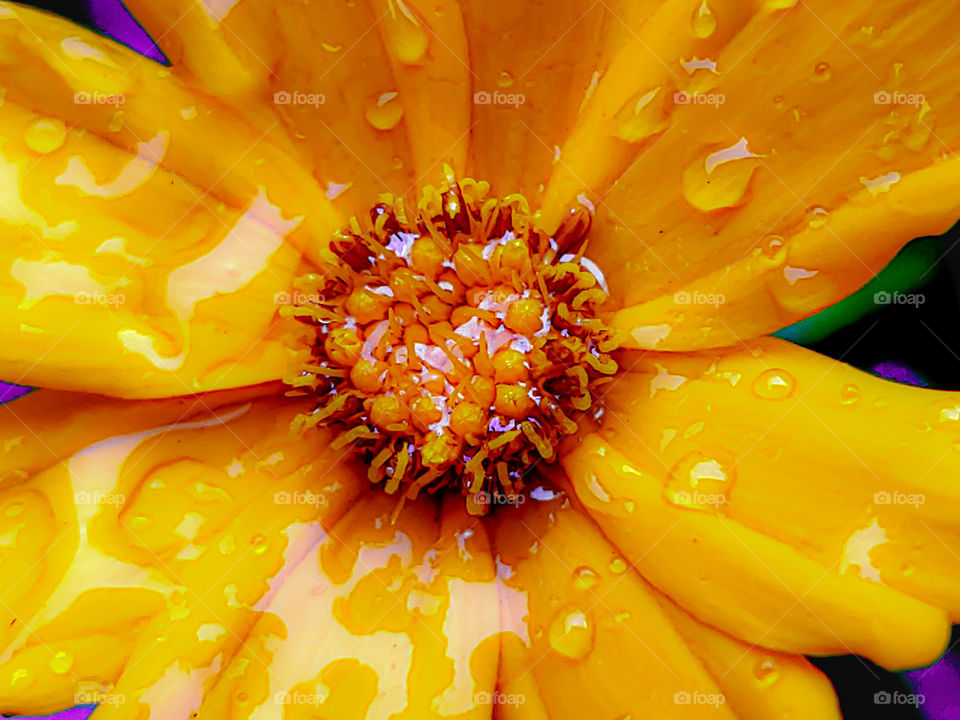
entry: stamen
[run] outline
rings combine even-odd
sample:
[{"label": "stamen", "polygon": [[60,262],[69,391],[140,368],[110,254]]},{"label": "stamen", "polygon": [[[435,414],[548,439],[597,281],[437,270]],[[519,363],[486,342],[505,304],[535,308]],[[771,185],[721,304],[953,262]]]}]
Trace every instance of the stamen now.
[{"label": "stamen", "polygon": [[369,480],[405,500],[450,487],[465,494],[469,511],[482,515],[490,509],[477,497],[510,497],[524,489],[524,474],[537,460],[554,461],[558,441],[577,430],[576,420],[591,409],[595,391],[618,370],[612,354],[620,340],[601,319],[609,298],[585,253],[591,213],[581,207],[551,236],[535,229],[525,197],[488,198],[489,185],[469,179],[426,188],[412,213],[399,198],[384,195],[371,211],[368,230],[355,218],[332,239],[331,247],[338,259],[321,274],[308,274],[297,281],[296,303],[282,311],[302,326],[295,336],[302,360],[287,380],[290,396],[315,397],[316,408],[293,423],[300,433],[322,423],[336,428],[335,447],[350,445],[367,461]]}]

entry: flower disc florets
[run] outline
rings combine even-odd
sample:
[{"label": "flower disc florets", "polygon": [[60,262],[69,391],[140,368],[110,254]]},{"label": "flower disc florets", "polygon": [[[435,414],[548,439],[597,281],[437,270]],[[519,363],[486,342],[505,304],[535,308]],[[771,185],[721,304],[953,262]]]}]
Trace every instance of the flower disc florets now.
[{"label": "flower disc florets", "polygon": [[577,430],[575,420],[591,409],[595,389],[614,375],[617,340],[599,316],[608,300],[601,273],[584,255],[591,215],[585,210],[574,211],[553,236],[535,229],[525,197],[488,198],[488,184],[466,179],[424,189],[416,211],[387,195],[370,211],[370,226],[364,230],[356,218],[330,242],[337,259],[324,272],[299,278],[295,302],[284,311],[302,323],[302,362],[288,381],[293,395],[316,397],[316,409],[298,419],[299,429],[324,423],[340,430],[334,446],[351,446],[367,460],[369,480],[405,498],[447,487],[460,489],[472,513],[486,513],[491,498],[515,498],[524,486],[524,471],[541,459],[552,461],[560,438]]}]

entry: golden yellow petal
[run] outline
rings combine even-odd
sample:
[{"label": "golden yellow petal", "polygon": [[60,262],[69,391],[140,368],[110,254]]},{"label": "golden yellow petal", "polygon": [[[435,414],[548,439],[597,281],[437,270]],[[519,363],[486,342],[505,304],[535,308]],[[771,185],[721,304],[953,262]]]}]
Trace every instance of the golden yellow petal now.
[{"label": "golden yellow petal", "polygon": [[807,718],[811,720],[840,720],[840,713],[836,695],[829,679],[802,656],[773,652],[744,643],[701,623],[664,596],[657,593],[665,612],[692,650],[716,680],[730,706],[741,720],[764,720],[781,717]]},{"label": "golden yellow petal", "polygon": [[0,233],[6,249],[0,267],[4,280],[0,289],[0,336],[6,339],[0,375],[27,384],[140,397],[172,395],[251,384],[281,377],[290,360],[280,341],[277,312],[301,267],[297,242],[316,259],[340,221],[320,188],[283,149],[218,103],[189,89],[168,71],[99,36],[37,11],[5,5],[0,25],[0,84],[6,96],[0,112],[5,134],[0,144],[0,171],[6,199],[0,212]]},{"label": "golden yellow petal", "polygon": [[[200,704],[202,690],[228,662],[259,615],[258,603],[265,603],[306,551],[368,483],[319,437],[317,447],[289,434],[289,426],[299,408],[285,400],[250,399],[230,393],[206,396],[212,409],[183,407],[182,401],[127,403],[114,420],[101,424],[96,441],[72,452],[71,439],[50,435],[57,451],[66,451],[59,461],[7,485],[0,500],[3,607],[12,619],[5,622],[0,665],[0,712],[45,712],[84,702],[101,702],[105,717],[138,717],[146,705],[161,717],[183,717]],[[53,425],[85,435],[102,412],[94,406],[92,414],[78,409]]]},{"label": "golden yellow petal", "polygon": [[[551,228],[580,196],[597,206],[590,255],[607,274],[613,293],[628,307],[617,320],[636,347],[678,350],[717,346],[778,328],[836,301],[866,281],[914,235],[943,232],[955,221],[960,207],[952,149],[960,136],[957,114],[960,103],[949,68],[960,52],[946,31],[958,21],[957,6],[856,2],[752,3],[691,1],[662,3],[615,56],[565,144],[547,191],[542,221]],[[692,293],[723,296],[730,302],[684,301]],[[713,20],[703,23],[703,6]]]},{"label": "golden yellow petal", "polygon": [[324,716],[348,720],[366,718],[489,718],[491,708],[477,699],[492,692],[498,652],[496,632],[499,627],[493,564],[485,532],[477,519],[451,504],[438,519],[436,506],[429,502],[408,502],[392,525],[397,499],[375,491],[358,502],[303,559],[272,598],[241,650],[203,704],[199,718],[243,718],[281,715],[297,718]]},{"label": "golden yellow petal", "polygon": [[515,628],[504,624],[501,651],[499,712],[504,718],[665,717],[734,717],[717,684],[684,642],[644,581],[628,567],[628,562],[570,499],[560,496],[550,501],[527,500],[516,512],[505,512],[501,521],[495,516],[494,546],[500,562],[504,618],[512,617]]},{"label": "golden yellow petal", "polygon": [[[767,340],[738,351],[693,355],[649,354],[615,385],[605,399],[608,411],[600,428],[564,461],[579,496],[608,534],[654,584],[699,619],[751,643],[788,652],[824,653],[857,652],[893,668],[931,663],[942,651],[948,627],[943,609],[956,614],[956,529],[960,493],[947,478],[956,453],[952,417],[960,406],[956,394],[925,392],[888,383],[781,341]],[[922,548],[943,547],[928,554],[910,547],[926,524]],[[676,573],[678,556],[683,558],[684,574]]]}]

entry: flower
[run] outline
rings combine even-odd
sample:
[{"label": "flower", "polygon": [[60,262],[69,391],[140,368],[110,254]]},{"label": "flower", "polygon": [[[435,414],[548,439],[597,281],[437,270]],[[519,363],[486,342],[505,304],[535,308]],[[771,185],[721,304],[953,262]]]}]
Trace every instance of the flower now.
[{"label": "flower", "polygon": [[[894,385],[764,334],[830,305],[866,282],[911,237],[944,231],[960,213],[955,39],[958,8],[951,3],[689,2],[528,4],[463,2],[277,3],[135,0],[128,5],[172,61],[163,68],[105,39],[40,12],[0,3],[0,138],[3,376],[44,389],[0,408],[3,478],[0,506],[0,712],[44,712],[96,701],[98,718],[399,717],[838,717],[832,687],[802,655],[856,653],[891,669],[924,666],[940,656],[958,613],[960,395]],[[476,346],[459,342],[431,312],[472,324]],[[411,398],[411,383],[428,391],[446,424]],[[512,339],[499,359],[489,343],[507,331]]]}]

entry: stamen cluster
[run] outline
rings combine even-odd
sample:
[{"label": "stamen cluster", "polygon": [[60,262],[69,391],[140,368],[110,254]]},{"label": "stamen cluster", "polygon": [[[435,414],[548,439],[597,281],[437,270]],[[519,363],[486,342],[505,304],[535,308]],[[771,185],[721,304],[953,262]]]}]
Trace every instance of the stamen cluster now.
[{"label": "stamen cluster", "polygon": [[458,487],[475,515],[489,511],[488,497],[514,497],[524,486],[524,471],[539,459],[553,461],[558,440],[576,430],[576,417],[591,410],[593,392],[618,370],[612,355],[618,341],[598,316],[607,300],[601,273],[583,255],[591,217],[586,210],[574,211],[552,237],[535,228],[524,196],[488,198],[488,184],[467,179],[425,189],[414,213],[400,199],[385,195],[370,213],[370,226],[364,229],[356,218],[330,242],[336,258],[323,273],[300,277],[294,303],[284,311],[300,322],[301,362],[288,380],[291,395],[316,397],[316,408],[296,421],[298,430],[322,424],[339,428],[334,446],[352,445],[367,460],[369,480],[407,499],[445,487]]}]

